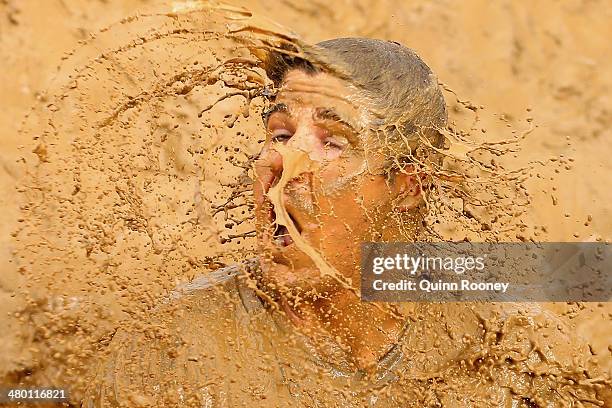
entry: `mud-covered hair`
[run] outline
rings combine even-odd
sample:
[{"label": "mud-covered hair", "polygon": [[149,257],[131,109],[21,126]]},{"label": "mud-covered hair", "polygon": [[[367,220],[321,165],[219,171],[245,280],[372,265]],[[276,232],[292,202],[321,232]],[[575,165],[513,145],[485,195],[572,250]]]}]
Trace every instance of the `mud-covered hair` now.
[{"label": "mud-covered hair", "polygon": [[310,73],[334,71],[344,73],[343,78],[362,91],[372,104],[377,123],[373,124],[393,140],[402,135],[407,140],[419,140],[414,136],[424,136],[434,147],[443,147],[444,141],[441,131],[446,127],[447,119],[446,105],[436,77],[431,70],[415,52],[396,42],[365,38],[337,38],[318,43],[312,53],[319,54],[316,59],[304,58],[291,53],[273,53],[266,68],[269,77],[278,88],[289,70],[298,69]]}]

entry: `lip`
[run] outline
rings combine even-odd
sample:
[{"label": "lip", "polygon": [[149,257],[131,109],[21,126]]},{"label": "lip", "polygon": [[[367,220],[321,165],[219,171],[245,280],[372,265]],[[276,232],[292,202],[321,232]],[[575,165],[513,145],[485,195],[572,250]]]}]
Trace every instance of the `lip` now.
[{"label": "lip", "polygon": [[[276,223],[276,214],[273,208],[271,208],[270,213],[270,223],[274,228],[273,232],[272,237],[273,242],[278,246],[283,247],[291,246],[294,242],[286,226]],[[287,210],[287,212],[291,221],[294,225],[299,233],[301,234],[302,228],[300,224],[292,213]]]},{"label": "lip", "polygon": [[[268,209],[265,221],[267,225],[268,234],[266,234],[274,245],[280,248],[284,248],[292,245],[294,241],[289,232],[286,226],[276,223],[276,213],[273,205],[267,196],[270,189],[277,185],[281,178],[279,174],[270,173],[261,177],[259,187],[260,194],[256,194],[257,204],[262,208]],[[299,220],[299,214],[290,204],[291,200],[288,197],[286,193],[283,193],[283,203],[289,218],[296,228],[297,232],[301,235],[303,230],[303,225]]]},{"label": "lip", "polygon": [[[280,247],[286,247],[292,245],[294,241],[289,232],[286,226],[276,223],[276,214],[273,204],[264,196],[264,200],[270,205],[269,218],[268,220],[273,229],[272,234],[272,240],[274,244]],[[280,179],[280,177],[273,175],[266,180],[263,189],[266,194],[271,188],[277,184]],[[298,233],[302,233],[302,227],[295,216],[292,211],[285,206],[285,209],[291,221],[297,229]]]}]

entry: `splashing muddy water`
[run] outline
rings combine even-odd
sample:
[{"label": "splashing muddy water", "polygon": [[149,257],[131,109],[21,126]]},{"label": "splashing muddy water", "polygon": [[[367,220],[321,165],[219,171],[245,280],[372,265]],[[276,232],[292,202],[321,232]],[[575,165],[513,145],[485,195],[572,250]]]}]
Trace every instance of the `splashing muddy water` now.
[{"label": "splashing muddy water", "polygon": [[[31,383],[73,383],[74,398],[93,393],[88,386],[109,360],[120,370],[138,375],[146,364],[150,382],[141,391],[132,379],[118,378],[119,392],[114,398],[138,405],[182,402],[199,406],[226,400],[237,403],[270,398],[279,404],[334,405],[341,390],[349,390],[354,405],[394,406],[409,401],[453,401],[478,387],[465,376],[487,370],[482,379],[503,377],[506,385],[500,392],[491,380],[489,393],[507,393],[523,381],[518,368],[510,369],[499,361],[531,358],[524,341],[546,350],[555,342],[532,332],[529,319],[502,319],[509,311],[413,307],[409,333],[401,331],[406,345],[389,351],[376,380],[362,381],[363,372],[352,378],[355,363],[342,356],[346,344],[329,342],[327,351],[314,351],[306,336],[294,335],[282,316],[261,314],[244,325],[233,325],[230,310],[243,317],[269,310],[245,286],[266,297],[252,281],[228,281],[235,290],[188,298],[185,303],[163,306],[162,300],[178,283],[260,254],[255,241],[254,203],[250,193],[255,161],[266,134],[259,117],[275,91],[265,72],[266,56],[271,51],[299,55],[341,76],[346,74],[288,31],[255,18],[245,10],[228,7],[185,7],[169,13],[140,14],[105,29],[70,55],[61,70],[71,79],[50,89],[27,119],[22,134],[35,140],[24,166],[27,175],[20,187],[23,215],[17,236],[19,267],[29,283],[24,287],[29,306],[23,313],[37,328],[21,335],[33,339],[36,364],[27,367]],[[472,128],[459,124],[440,130],[448,142],[442,149],[423,137],[412,157],[413,174],[427,174],[423,218],[430,239],[460,238],[496,240],[515,235],[522,227],[520,199],[529,204],[522,184],[533,167],[505,170],[493,159],[513,152],[524,138],[522,133],[483,143],[470,131],[485,113],[469,103],[458,103],[467,113]],[[532,396],[524,405],[547,399],[549,387],[568,397],[549,376],[562,379],[563,387],[575,381],[607,385],[604,377],[581,378],[582,363],[571,362],[581,348],[577,346],[560,356],[552,352],[531,362],[542,365],[538,380],[513,393]],[[296,174],[287,171],[269,194],[279,224],[286,225],[298,249],[308,254],[322,273],[336,274],[320,252],[321,247],[304,240],[286,211],[281,190]],[[121,339],[131,332],[138,333],[128,351],[121,350]],[[161,352],[135,356],[152,341]],[[206,358],[223,355],[230,362],[208,365]],[[292,386],[275,394],[277,376]],[[584,401],[596,398],[588,387],[580,397]],[[413,369],[401,364],[410,351]],[[451,350],[428,362],[435,350]],[[319,217],[333,215],[333,208],[322,212],[318,203]],[[372,212],[372,224],[380,224],[380,213]],[[406,214],[398,213],[396,223],[404,225]],[[408,228],[402,236],[413,239],[414,228]],[[283,349],[281,339],[286,339],[295,347]],[[278,147],[284,160],[293,154]],[[401,138],[399,142],[413,146],[415,141]],[[324,374],[334,378],[320,386]],[[296,170],[307,160],[295,159]],[[261,356],[244,358],[255,349]],[[196,329],[211,328],[205,337]],[[193,355],[191,350],[204,350],[203,355]],[[438,319],[452,327],[437,326]],[[197,380],[205,372],[211,379]]]}]

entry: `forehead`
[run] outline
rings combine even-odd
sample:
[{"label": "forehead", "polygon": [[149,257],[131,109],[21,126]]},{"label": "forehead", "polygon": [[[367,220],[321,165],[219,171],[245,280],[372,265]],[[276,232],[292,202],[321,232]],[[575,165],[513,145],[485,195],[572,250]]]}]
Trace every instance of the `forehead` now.
[{"label": "forehead", "polygon": [[287,73],[276,97],[276,102],[282,103],[286,105],[291,109],[308,108],[332,107],[340,112],[352,117],[358,115],[362,107],[358,102],[357,93],[347,82],[327,73],[320,73],[310,74],[300,70],[292,70]]}]

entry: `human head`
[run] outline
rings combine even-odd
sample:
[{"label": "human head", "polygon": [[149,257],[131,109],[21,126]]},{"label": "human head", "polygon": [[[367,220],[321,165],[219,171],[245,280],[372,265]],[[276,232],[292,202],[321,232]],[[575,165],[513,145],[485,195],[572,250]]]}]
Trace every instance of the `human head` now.
[{"label": "human head", "polygon": [[444,100],[433,73],[414,52],[397,43],[363,38],[340,38],[319,43],[313,51],[317,58],[299,57],[279,52],[271,54],[267,66],[268,74],[278,90],[271,109],[264,115],[267,132],[265,143],[256,165],[255,195],[259,241],[265,252],[271,252],[273,265],[262,277],[272,285],[318,291],[332,291],[337,282],[328,275],[323,276],[314,265],[312,257],[298,249],[284,227],[273,225],[277,215],[265,194],[279,181],[288,168],[293,172],[297,163],[287,163],[287,156],[281,152],[293,151],[302,153],[303,168],[283,188],[283,202],[301,237],[345,278],[353,280],[354,287],[358,276],[360,242],[414,239],[420,228],[419,206],[422,201],[424,177],[417,163],[422,157],[423,147],[436,148],[443,146],[443,137],[439,131],[446,126],[446,112]]}]

